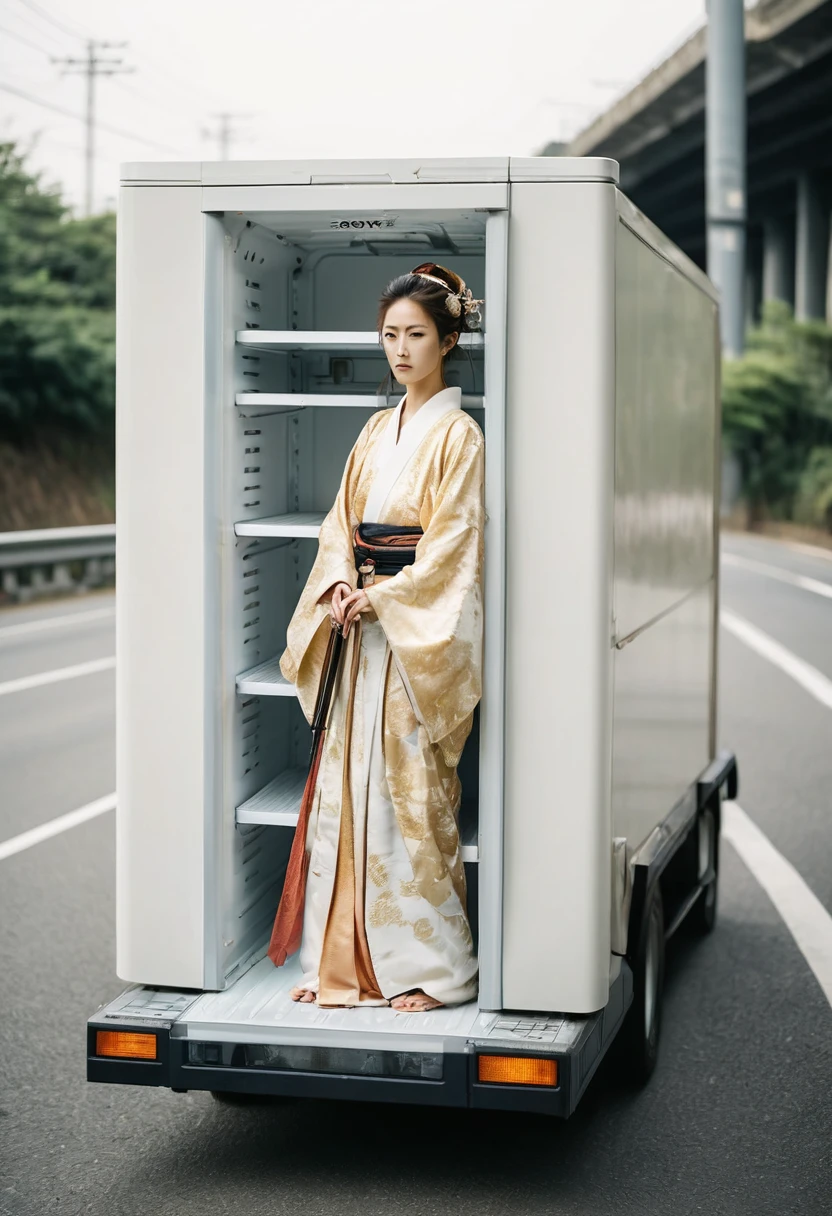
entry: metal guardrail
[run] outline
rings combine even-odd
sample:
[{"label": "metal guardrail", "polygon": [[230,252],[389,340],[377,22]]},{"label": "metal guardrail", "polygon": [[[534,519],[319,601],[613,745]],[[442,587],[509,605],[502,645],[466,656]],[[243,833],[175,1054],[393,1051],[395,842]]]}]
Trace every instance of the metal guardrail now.
[{"label": "metal guardrail", "polygon": [[90,588],[112,582],[115,575],[115,524],[71,527],[0,533],[0,602],[20,602],[45,594]]}]

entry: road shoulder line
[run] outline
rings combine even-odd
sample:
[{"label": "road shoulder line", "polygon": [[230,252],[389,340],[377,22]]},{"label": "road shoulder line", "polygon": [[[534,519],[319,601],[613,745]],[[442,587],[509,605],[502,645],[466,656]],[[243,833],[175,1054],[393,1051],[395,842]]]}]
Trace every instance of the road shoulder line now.
[{"label": "road shoulder line", "polygon": [[85,610],[53,617],[39,618],[35,620],[8,625],[0,625],[0,643],[11,637],[21,636],[57,628],[65,628],[77,624],[87,624],[101,620],[115,618],[115,608],[100,608],[102,609]]},{"label": "road shoulder line", "polygon": [[723,553],[720,560],[727,566],[747,570],[825,597],[832,599],[832,585],[817,579],[787,571],[763,562],[728,553]]},{"label": "road shoulder line", "polygon": [[104,658],[11,680],[0,684],[0,696],[6,695],[70,679],[93,674],[114,668],[116,663],[115,655]]},{"label": "road shoulder line", "polygon": [[115,808],[116,804],[116,794],[112,793],[86,805],[27,831],[0,844],[0,860],[3,860]]},{"label": "road shoulder line", "polygon": [[832,681],[816,668],[799,658],[769,635],[738,615],[726,609],[720,611],[720,623],[748,646],[792,678],[826,708],[832,709]]},{"label": "road shoulder line", "polygon": [[832,918],[795,868],[779,852],[738,803],[727,801],[722,806],[722,836],[732,844],[741,859],[772,902],[815,976],[828,1002],[832,1005]]}]

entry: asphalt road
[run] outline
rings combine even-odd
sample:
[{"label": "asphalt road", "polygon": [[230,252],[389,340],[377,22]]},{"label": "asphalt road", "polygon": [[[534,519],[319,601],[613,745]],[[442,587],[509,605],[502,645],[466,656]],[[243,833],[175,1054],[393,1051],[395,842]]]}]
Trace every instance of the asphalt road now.
[{"label": "asphalt road", "polygon": [[[85,1081],[85,1019],[123,987],[114,972],[114,819],[109,812],[0,862],[0,1212],[5,1216],[89,1213],[98,1216],[194,1216],[205,1213],[390,1216],[395,1213],[524,1213],[661,1216],[831,1212],[832,1011],[797,945],[770,901],[728,843],[723,844],[719,928],[706,940],[675,938],[668,957],[661,1062],[648,1088],[635,1094],[620,1090],[603,1066],[572,1119],[564,1123],[529,1117],[318,1102],[221,1108],[209,1095],[91,1085]],[[832,712],[724,628],[721,634],[721,742],[740,758],[740,804],[799,872],[826,908],[832,911],[832,839],[829,828],[832,763]],[[0,696],[0,842],[113,791],[113,673],[108,671]],[[832,678],[832,600],[731,561],[723,571],[723,604]],[[3,634],[4,626],[111,607],[111,596],[0,612],[0,685],[20,677],[113,655],[113,619],[76,620],[44,632]],[[725,553],[832,586],[832,561],[759,539],[729,536]]]}]

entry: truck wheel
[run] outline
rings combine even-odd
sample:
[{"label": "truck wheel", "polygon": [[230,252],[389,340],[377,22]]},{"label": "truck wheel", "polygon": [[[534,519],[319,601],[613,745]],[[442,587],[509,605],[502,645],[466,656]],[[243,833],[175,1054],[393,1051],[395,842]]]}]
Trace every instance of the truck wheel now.
[{"label": "truck wheel", "polygon": [[632,960],[634,985],[633,1001],[617,1038],[618,1070],[624,1082],[639,1086],[645,1084],[654,1070],[657,1060],[660,1033],[665,951],[663,905],[658,882],[647,900],[636,952]]},{"label": "truck wheel", "polygon": [[288,1096],[262,1095],[224,1091],[210,1091],[211,1097],[220,1104],[235,1107],[266,1104],[270,1105],[286,1103],[292,1103],[297,1100]]},{"label": "truck wheel", "polygon": [[223,1105],[236,1106],[258,1103],[258,1095],[254,1095],[227,1091],[210,1091],[212,1099]]},{"label": "truck wheel", "polygon": [[712,807],[705,807],[699,820],[700,848],[700,871],[713,869],[713,878],[707,883],[687,917],[687,925],[692,932],[701,935],[709,934],[715,927],[717,911],[717,895],[719,848],[716,820]]}]

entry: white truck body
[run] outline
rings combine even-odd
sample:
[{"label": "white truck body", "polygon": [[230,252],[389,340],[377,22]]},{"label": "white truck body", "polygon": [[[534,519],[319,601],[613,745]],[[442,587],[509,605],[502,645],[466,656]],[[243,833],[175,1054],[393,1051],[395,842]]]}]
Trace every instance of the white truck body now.
[{"label": "white truck body", "polygon": [[[117,464],[117,971],[132,987],[107,1010],[109,1020],[167,1017],[173,1038],[218,1042],[422,1048],[471,1052],[490,1035],[541,1031],[543,1043],[573,1042],[605,1016],[608,1042],[630,1000],[628,929],[640,866],[647,885],[677,847],[736,770],[717,754],[715,717],[720,432],[717,300],[710,281],[620,193],[615,162],[598,158],[494,158],[451,161],[234,162],[125,165],[119,205]],[[369,414],[387,404],[375,390],[388,369],[374,329],[377,296],[390,278],[429,257],[457,270],[485,304],[484,334],[465,343],[471,358],[446,367],[486,439],[485,676],[478,720],[461,761],[465,852],[480,965],[480,998],[470,1006],[402,1017],[389,1010],[311,1011],[288,1000],[293,964],[278,970],[264,957],[304,782],[310,735],[296,697],[276,668],[290,617],[313,560],[318,526],[335,497],[346,456]],[[674,913],[680,919],[706,876],[703,866]]]}]

